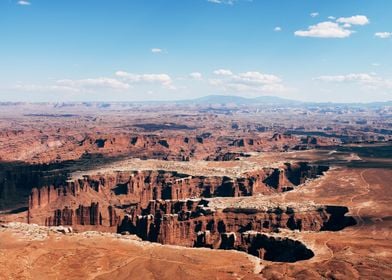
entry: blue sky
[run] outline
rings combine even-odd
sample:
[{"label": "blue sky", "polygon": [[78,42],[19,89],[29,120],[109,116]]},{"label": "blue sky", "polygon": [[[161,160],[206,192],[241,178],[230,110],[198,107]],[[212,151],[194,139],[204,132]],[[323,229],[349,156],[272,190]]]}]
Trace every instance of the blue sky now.
[{"label": "blue sky", "polygon": [[117,101],[185,99],[213,94],[237,95],[248,97],[268,95],[311,101],[362,102],[392,100],[392,1],[386,0],[176,0],[34,0],[28,1],[0,0],[0,101]]}]

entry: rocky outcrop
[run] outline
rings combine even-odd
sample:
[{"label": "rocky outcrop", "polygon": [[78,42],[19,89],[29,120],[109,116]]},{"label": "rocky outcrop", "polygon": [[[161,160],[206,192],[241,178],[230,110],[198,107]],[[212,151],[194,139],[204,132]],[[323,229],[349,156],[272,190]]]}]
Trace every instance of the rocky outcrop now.
[{"label": "rocky outcrop", "polygon": [[[187,161],[191,159],[206,160],[221,160],[236,160],[235,156],[229,154],[238,154],[251,152],[274,151],[284,151],[302,144],[301,137],[282,134],[276,134],[271,137],[271,133],[238,133],[234,135],[230,133],[218,133],[212,129],[204,132],[188,130],[186,135],[181,127],[173,130],[164,125],[162,130],[152,132],[148,130],[142,131],[133,127],[130,132],[128,127],[121,127],[119,131],[93,132],[95,128],[88,129],[77,126],[72,128],[62,127],[57,129],[45,127],[40,130],[33,129],[15,130],[9,130],[0,134],[0,143],[4,143],[0,152],[0,160],[5,161],[21,160],[31,163],[49,163],[69,161],[99,154],[108,157],[119,157],[124,156],[148,159],[158,159],[178,161]],[[177,126],[169,126],[174,129]]]},{"label": "rocky outcrop", "polygon": [[304,162],[294,163],[295,164],[286,163],[284,167],[280,169],[276,169],[270,170],[267,177],[262,181],[267,185],[281,191],[285,191],[292,190],[296,186],[300,185],[306,182],[306,180],[316,178],[321,175],[325,172],[330,168],[327,166],[314,165],[310,165]]},{"label": "rocky outcrop", "polygon": [[171,171],[140,171],[118,172],[102,175],[85,176],[81,179],[69,181],[64,185],[60,186],[51,185],[33,189],[29,199],[29,222],[51,225],[92,225],[112,227],[117,226],[120,213],[128,213],[138,214],[143,209],[151,208],[150,201],[172,200],[178,201],[190,198],[233,197],[251,196],[257,194],[265,195],[290,190],[302,183],[309,178],[315,178],[328,168],[319,166],[312,166],[304,163],[287,164],[281,168],[264,168],[257,171],[245,173],[237,179],[225,176],[192,176]]},{"label": "rocky outcrop", "polygon": [[331,206],[320,206],[310,205],[306,207],[298,208],[291,206],[270,206],[259,209],[251,208],[235,208],[215,209],[208,206],[209,200],[183,200],[179,201],[151,201],[149,206],[141,211],[142,215],[136,215],[132,217],[127,216],[127,223],[120,224],[118,232],[127,231],[137,234],[143,239],[164,244],[174,244],[191,247],[200,247],[219,248],[226,244],[224,239],[230,238],[226,235],[231,233],[235,246],[240,246],[241,234],[248,231],[267,232],[275,232],[281,229],[304,231],[319,231],[340,228],[355,224],[354,218],[344,216],[348,211],[347,207]]},{"label": "rocky outcrop", "polygon": [[[312,178],[319,176],[329,168],[300,162],[284,164],[281,168],[267,168],[245,173],[239,177],[233,178],[225,176],[192,176],[176,172],[159,170],[151,171],[126,171],[86,176],[77,180],[70,180],[63,186],[49,186],[33,190],[30,195],[28,216],[29,222],[53,226],[71,226],[77,230],[94,229],[104,231],[135,234],[144,240],[166,244],[179,245],[189,247],[204,247],[218,249],[238,249],[269,260],[294,261],[307,258],[312,254],[300,242],[289,240],[276,240],[271,237],[266,238],[265,233],[278,232],[282,229],[304,231],[338,230],[350,225],[349,217],[344,216],[348,211],[346,207],[310,205],[306,206],[277,205],[261,203],[257,208],[246,208],[233,204],[222,208],[214,206],[213,197],[250,197],[256,194],[265,195],[290,190]],[[280,252],[276,257],[272,251],[287,251],[291,253],[287,256]],[[258,232],[250,236],[249,232]]]},{"label": "rocky outcrop", "polygon": [[63,209],[58,209],[54,211],[53,217],[48,217],[45,221],[45,226],[68,225],[83,225],[102,226],[103,218],[99,207],[99,203],[91,203],[90,207],[81,205],[75,210],[66,207]]},{"label": "rocky outcrop", "polygon": [[59,170],[62,166],[59,164],[48,165],[44,164],[40,165],[31,165],[19,163],[0,163],[0,211],[6,209],[16,209],[22,207],[26,207],[29,195],[33,187],[40,188],[40,187],[52,184],[58,187],[66,178],[63,173]]},{"label": "rocky outcrop", "polygon": [[113,233],[109,233],[94,231],[88,231],[80,233],[75,232],[72,227],[66,226],[40,226],[36,224],[29,224],[17,222],[11,222],[9,223],[0,223],[0,233],[5,232],[12,233],[13,236],[17,236],[19,238],[28,240],[32,241],[36,240],[43,241],[51,236],[55,235],[57,240],[64,235],[69,235],[80,238],[106,237],[112,239],[143,241],[135,235],[131,235],[127,234],[125,235]]},{"label": "rocky outcrop", "polygon": [[226,153],[218,153],[214,156],[210,156],[205,159],[205,160],[210,161],[210,160],[215,161],[227,161],[238,160],[242,157],[248,157],[250,156],[244,153],[224,152]]}]

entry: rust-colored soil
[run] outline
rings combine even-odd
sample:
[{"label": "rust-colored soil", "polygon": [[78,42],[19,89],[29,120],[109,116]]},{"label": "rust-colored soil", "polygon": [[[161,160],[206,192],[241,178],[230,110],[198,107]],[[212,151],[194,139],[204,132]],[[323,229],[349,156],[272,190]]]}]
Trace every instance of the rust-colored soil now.
[{"label": "rust-colored soil", "polygon": [[[391,135],[384,132],[392,127],[382,111],[346,111],[337,115],[327,113],[322,109],[253,110],[241,108],[219,110],[194,107],[179,109],[175,107],[122,107],[120,103],[100,112],[97,107],[85,108],[84,104],[74,104],[72,109],[56,109],[51,104],[32,105],[6,105],[0,116],[0,279],[302,279],[392,279],[392,184]],[[354,122],[359,118],[372,118],[370,124]]]},{"label": "rust-colored soil", "polygon": [[149,243],[143,243],[136,241],[123,241],[105,237],[99,237],[87,238],[79,236],[60,236],[52,237],[43,241],[19,241],[9,233],[0,233],[0,279],[7,279],[205,279],[209,278],[216,279],[237,279],[239,275],[254,278],[253,272],[258,266],[244,253],[225,251],[214,251],[203,249],[189,249]]}]

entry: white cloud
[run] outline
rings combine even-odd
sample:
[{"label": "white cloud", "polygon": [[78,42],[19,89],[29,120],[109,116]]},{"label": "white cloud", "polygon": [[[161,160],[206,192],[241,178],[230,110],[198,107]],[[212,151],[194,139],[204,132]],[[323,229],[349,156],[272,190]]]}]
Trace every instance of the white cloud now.
[{"label": "white cloud", "polygon": [[251,2],[254,0],[208,0],[206,1],[211,3],[218,4],[224,4],[231,5],[235,4],[235,3],[240,1],[247,2]]},{"label": "white cloud", "polygon": [[163,51],[163,50],[159,48],[153,48],[152,47],[151,52],[156,54],[164,52]]},{"label": "white cloud", "polygon": [[366,16],[362,15],[358,15],[350,17],[342,17],[337,19],[335,22],[331,20],[335,20],[335,17],[331,16],[328,17],[331,21],[326,21],[318,23],[319,24],[309,26],[307,30],[299,30],[294,32],[295,36],[306,37],[329,38],[346,38],[356,32],[350,29],[353,25],[367,25],[370,21]]},{"label": "white cloud", "polygon": [[329,82],[338,82],[357,81],[369,81],[373,79],[373,77],[369,74],[365,73],[361,73],[357,74],[353,73],[352,74],[342,75],[330,75],[320,76],[315,79]]},{"label": "white cloud", "polygon": [[299,30],[294,32],[295,36],[304,37],[330,38],[345,38],[350,36],[354,31],[350,30],[347,29],[334,22],[328,21],[324,22],[322,22],[308,27],[308,30]]},{"label": "white cloud", "polygon": [[320,76],[314,79],[325,82],[340,83],[357,83],[362,86],[366,86],[368,88],[372,88],[374,89],[379,88],[383,88],[392,89],[392,80],[383,78],[374,73],[349,73],[351,74],[339,75],[330,75]]},{"label": "white cloud", "polygon": [[189,74],[189,77],[192,79],[197,80],[201,80],[202,78],[202,74],[198,72],[193,72]]},{"label": "white cloud", "polygon": [[319,16],[319,13],[317,12],[313,12],[309,15],[312,17],[316,17]]},{"label": "white cloud", "polygon": [[68,79],[58,80],[57,83],[60,86],[77,89],[106,89],[121,90],[125,90],[129,88],[129,84],[123,82],[119,80],[112,78],[100,77],[102,78],[94,78],[75,80]]},{"label": "white cloud", "polygon": [[362,15],[355,15],[357,16],[346,17],[342,17],[337,19],[336,21],[339,23],[354,25],[366,25],[370,23],[369,19],[366,16]]},{"label": "white cloud", "polygon": [[226,69],[221,69],[214,71],[214,75],[221,76],[218,78],[210,79],[209,83],[220,90],[226,92],[232,92],[261,93],[259,92],[268,93],[273,93],[286,91],[286,87],[282,84],[282,80],[278,77],[271,74],[267,74],[255,71],[251,71],[235,74],[231,71]]},{"label": "white cloud", "polygon": [[79,90],[72,87],[63,86],[59,85],[48,85],[28,84],[18,84],[14,86],[9,89],[14,90],[25,92],[62,92],[75,93],[79,92]]},{"label": "white cloud", "polygon": [[231,5],[235,3],[234,2],[237,0],[207,0],[208,2],[216,4],[227,4]]},{"label": "white cloud", "polygon": [[233,75],[232,71],[227,69],[217,69],[219,70],[215,70],[213,73],[216,75],[225,76],[229,76]]},{"label": "white cloud", "polygon": [[267,74],[260,73],[260,72],[253,71],[251,72],[247,72],[238,74],[233,76],[233,79],[242,83],[253,84],[273,84],[280,83],[281,79],[275,75]]},{"label": "white cloud", "polygon": [[27,6],[31,5],[31,2],[27,1],[18,1],[17,3],[18,5]]},{"label": "white cloud", "polygon": [[282,31],[282,28],[278,26],[274,28],[274,31],[278,32]]},{"label": "white cloud", "polygon": [[374,35],[379,38],[384,39],[391,38],[392,36],[392,32],[376,32]]},{"label": "white cloud", "polygon": [[163,74],[138,74],[130,73],[123,71],[118,71],[114,74],[118,77],[129,83],[157,83],[165,87],[170,89],[174,89],[174,86],[172,85],[172,81],[171,77],[167,74],[161,73]]},{"label": "white cloud", "polygon": [[81,79],[61,79],[54,82],[56,83],[49,85],[25,84],[18,84],[12,88],[19,91],[40,92],[69,92],[76,93],[91,92],[91,93],[108,90],[119,92],[126,92],[136,85],[142,86],[147,85],[151,86],[156,85],[161,86],[167,89],[176,89],[172,84],[172,80],[170,76],[166,74],[134,74],[121,71],[117,71],[115,74],[118,78],[108,77],[91,78]]}]

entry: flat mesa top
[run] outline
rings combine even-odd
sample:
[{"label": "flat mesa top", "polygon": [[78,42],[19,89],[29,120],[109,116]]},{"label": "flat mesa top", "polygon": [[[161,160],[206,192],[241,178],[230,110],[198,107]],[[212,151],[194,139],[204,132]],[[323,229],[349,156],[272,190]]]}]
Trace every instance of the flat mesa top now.
[{"label": "flat mesa top", "polygon": [[72,180],[81,179],[85,176],[101,174],[110,174],[115,172],[134,171],[147,171],[154,170],[175,171],[179,173],[187,174],[193,176],[219,176],[238,177],[247,172],[251,172],[265,168],[278,168],[283,167],[284,163],[297,161],[313,161],[322,159],[325,154],[329,155],[330,160],[338,160],[349,161],[353,158],[352,154],[333,153],[330,151],[317,150],[319,151],[309,150],[307,151],[298,151],[282,153],[274,152],[255,152],[249,153],[249,157],[245,158],[241,157],[234,161],[215,161],[195,160],[180,162],[182,161],[171,161],[150,159],[146,160],[142,160],[138,158],[132,158],[123,160],[119,160],[109,163],[96,166],[91,166],[83,170],[72,172],[70,176]]}]

